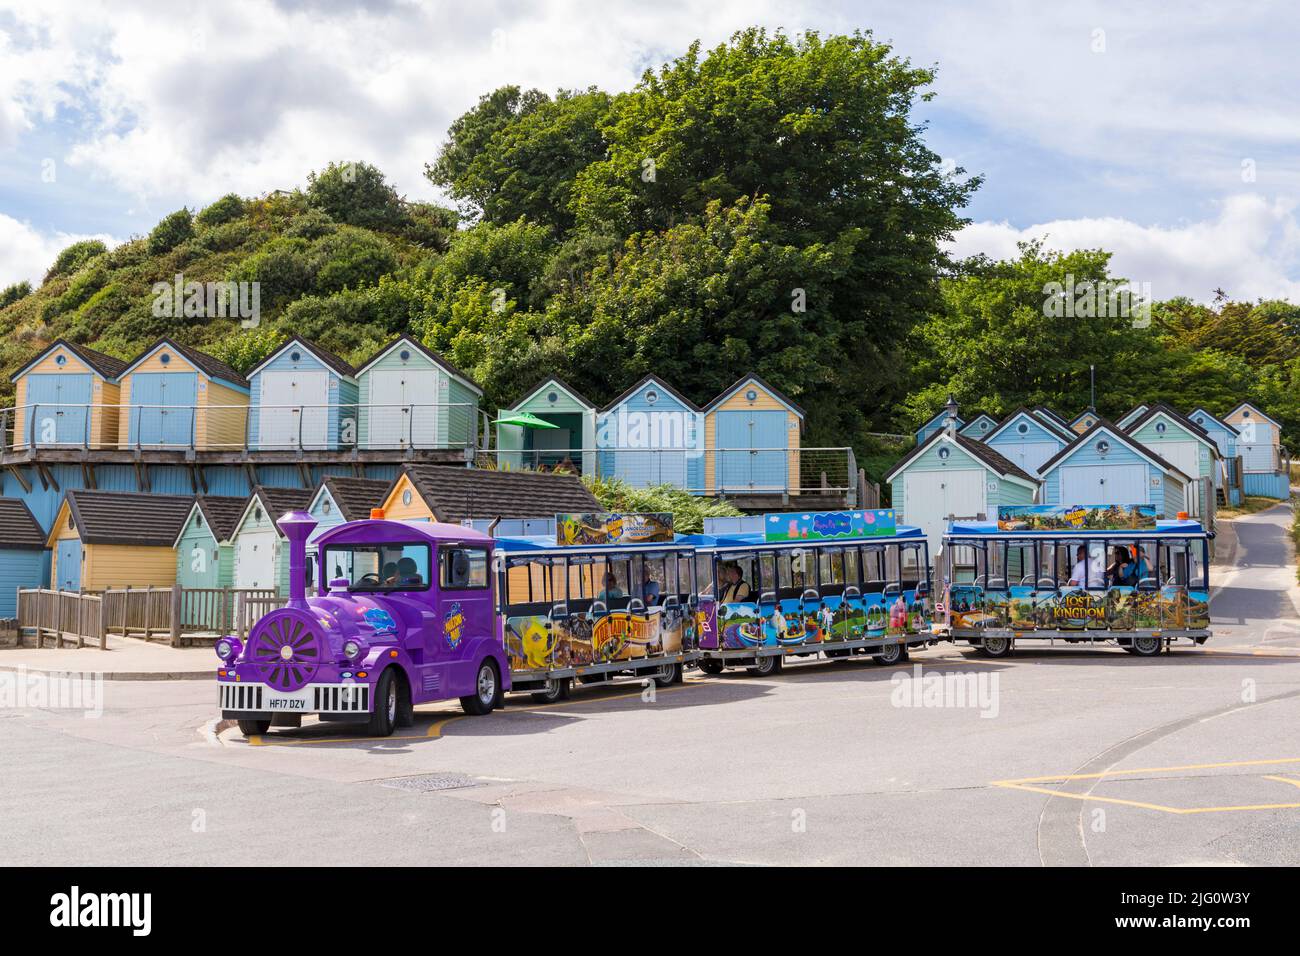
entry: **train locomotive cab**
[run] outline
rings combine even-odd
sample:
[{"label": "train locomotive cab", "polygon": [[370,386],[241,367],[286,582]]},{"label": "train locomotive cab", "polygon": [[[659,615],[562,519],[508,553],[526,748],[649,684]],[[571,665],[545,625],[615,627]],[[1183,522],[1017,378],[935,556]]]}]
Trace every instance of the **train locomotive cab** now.
[{"label": "train locomotive cab", "polygon": [[328,582],[316,597],[305,594],[313,571],[306,558],[306,541],[316,522],[305,512],[290,512],[277,522],[291,544],[288,605],[264,615],[250,630],[246,644],[230,636],[217,641],[219,701],[223,719],[235,720],[246,736],[265,733],[273,724],[295,726],[303,715],[317,715],[322,721],[365,722],[370,735],[387,736],[397,727],[412,725],[415,704],[457,698],[468,714],[486,714],[500,704],[511,676],[495,627],[491,572],[494,544],[489,536],[466,528],[435,523],[413,524],[375,519],[345,523],[316,538],[321,577]]}]

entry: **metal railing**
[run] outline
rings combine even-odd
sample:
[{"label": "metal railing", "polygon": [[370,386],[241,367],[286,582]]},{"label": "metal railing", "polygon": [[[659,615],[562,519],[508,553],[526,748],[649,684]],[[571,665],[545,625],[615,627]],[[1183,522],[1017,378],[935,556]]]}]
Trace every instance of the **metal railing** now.
[{"label": "metal railing", "polygon": [[603,447],[571,449],[536,448],[525,450],[496,449],[479,452],[475,462],[479,467],[503,470],[567,472],[589,476],[621,479],[638,488],[668,484],[698,495],[736,496],[755,495],[832,495],[844,497],[852,507],[859,495],[859,474],[852,449],[791,447],[686,449]]},{"label": "metal railing", "polygon": [[336,403],[251,405],[203,405],[34,403],[0,409],[0,435],[5,453],[33,448],[101,450],[252,451],[301,451],[358,448],[373,450],[466,450],[469,455],[485,444],[489,423],[486,413],[473,403],[419,403]]}]

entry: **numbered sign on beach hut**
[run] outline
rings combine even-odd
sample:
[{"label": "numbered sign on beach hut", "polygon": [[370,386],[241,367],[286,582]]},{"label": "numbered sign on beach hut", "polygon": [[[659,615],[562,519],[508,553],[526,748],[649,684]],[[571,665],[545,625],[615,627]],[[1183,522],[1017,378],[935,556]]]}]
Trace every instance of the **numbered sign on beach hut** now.
[{"label": "numbered sign on beach hut", "polygon": [[13,447],[81,447],[94,449],[116,447],[118,432],[119,377],[128,365],[123,361],[59,338],[10,377],[15,386],[13,430]]},{"label": "numbered sign on beach hut", "polygon": [[121,411],[117,430],[122,447],[137,448],[241,451],[245,449],[250,383],[225,363],[167,338],[161,338],[132,361],[120,378]]},{"label": "numbered sign on beach hut", "polygon": [[799,487],[799,447],[805,415],[803,409],[758,376],[751,374],[741,379],[709,403],[704,409],[705,493],[727,495],[786,493]]},{"label": "numbered sign on beach hut", "polygon": [[174,585],[177,574],[175,543],[193,503],[193,497],[87,490],[67,490],[47,538],[47,545],[52,551],[51,586],[66,590],[97,591],[112,588]]},{"label": "numbered sign on beach hut", "polygon": [[463,448],[473,443],[478,422],[478,410],[483,394],[481,388],[443,357],[409,336],[399,336],[363,363],[356,374],[359,387],[358,441],[361,449],[426,449]]},{"label": "numbered sign on beach hut", "polygon": [[14,618],[17,612],[17,590],[43,587],[47,578],[50,564],[50,552],[47,547],[47,537],[25,502],[15,498],[0,498],[0,619]]},{"label": "numbered sign on beach hut", "polygon": [[294,337],[273,352],[248,374],[251,396],[249,447],[254,450],[306,449],[311,450],[335,450],[356,443],[358,386],[354,369],[343,359],[305,339]]}]

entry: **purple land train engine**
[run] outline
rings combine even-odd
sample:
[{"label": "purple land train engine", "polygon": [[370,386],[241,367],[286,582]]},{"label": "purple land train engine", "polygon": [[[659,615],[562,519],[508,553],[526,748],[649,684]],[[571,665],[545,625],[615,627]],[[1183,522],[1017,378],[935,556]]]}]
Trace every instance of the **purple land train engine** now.
[{"label": "purple land train engine", "polygon": [[305,512],[289,512],[277,522],[290,543],[289,598],[287,606],[264,615],[250,631],[247,646],[231,636],[217,641],[219,700],[223,719],[235,719],[244,735],[264,734],[272,724],[296,726],[296,715],[317,714],[323,720],[367,722],[370,735],[385,736],[413,722],[413,705],[457,697],[468,714],[486,714],[499,705],[510,686],[510,672],[495,620],[492,580],[492,538],[474,530],[440,523],[408,524],[376,518],[342,524],[322,534],[317,541],[321,581],[328,577],[328,592],[309,599],[304,595],[308,574],[306,543],[317,522]]}]

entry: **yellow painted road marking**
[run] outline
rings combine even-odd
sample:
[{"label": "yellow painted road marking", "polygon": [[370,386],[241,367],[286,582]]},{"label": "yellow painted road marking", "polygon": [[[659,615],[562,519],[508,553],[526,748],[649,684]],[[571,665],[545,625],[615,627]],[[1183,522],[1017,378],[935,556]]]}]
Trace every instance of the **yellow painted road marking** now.
[{"label": "yellow painted road marking", "polygon": [[[994,781],[989,786],[1024,791],[1071,799],[1129,806],[1180,815],[1263,810],[1300,809],[1300,803],[1283,803],[1182,808],[1110,797],[1098,796],[1091,793],[1077,794],[1035,784],[1058,782],[1062,783],[1075,780],[1101,780],[1136,774],[1169,773],[1183,771],[1244,767],[1300,764],[1300,758],[1282,758],[1276,759],[1222,762],[1123,770],[1112,770],[1083,774],[1063,774]],[[1263,779],[1285,782],[1300,787],[1300,781],[1284,777],[1264,776]]]}]

